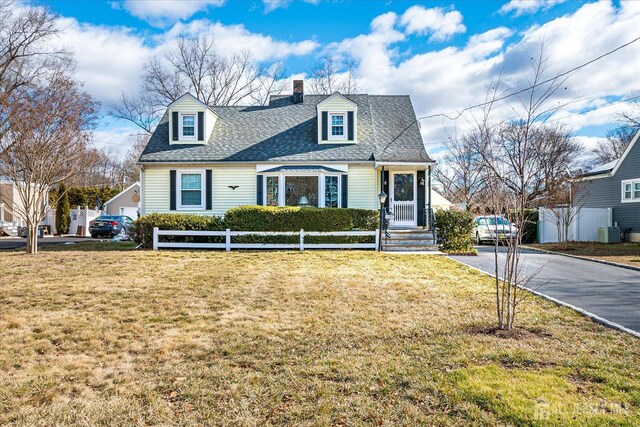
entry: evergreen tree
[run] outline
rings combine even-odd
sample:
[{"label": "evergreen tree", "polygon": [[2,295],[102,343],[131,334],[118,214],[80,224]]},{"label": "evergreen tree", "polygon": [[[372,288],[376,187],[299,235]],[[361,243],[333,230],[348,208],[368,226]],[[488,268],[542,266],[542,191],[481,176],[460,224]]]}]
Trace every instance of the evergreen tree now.
[{"label": "evergreen tree", "polygon": [[70,221],[70,207],[68,193],[63,181],[59,186],[58,193],[58,199],[56,209],[56,216],[55,218],[56,230],[58,234],[64,234],[68,233],[69,229]]}]

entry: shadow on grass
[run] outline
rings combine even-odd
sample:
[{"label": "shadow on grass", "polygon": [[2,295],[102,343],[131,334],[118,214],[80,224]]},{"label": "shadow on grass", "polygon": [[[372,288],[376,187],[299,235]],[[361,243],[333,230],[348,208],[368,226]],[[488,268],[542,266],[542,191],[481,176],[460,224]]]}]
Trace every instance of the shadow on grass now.
[{"label": "shadow on grass", "polygon": [[99,251],[103,252],[110,251],[130,251],[135,250],[136,243],[132,242],[104,241],[88,241],[86,242],[78,242],[43,245],[38,249],[42,252],[53,252],[76,251]]}]

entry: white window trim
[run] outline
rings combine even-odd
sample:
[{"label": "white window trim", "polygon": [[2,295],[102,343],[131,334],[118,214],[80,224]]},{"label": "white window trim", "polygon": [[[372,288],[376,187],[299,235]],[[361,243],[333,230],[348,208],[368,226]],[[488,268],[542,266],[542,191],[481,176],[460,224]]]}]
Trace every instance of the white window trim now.
[{"label": "white window trim", "polygon": [[[179,114],[179,140],[186,141],[197,141],[198,125],[198,112],[185,112]],[[183,133],[183,116],[194,116],[194,136],[185,136]]]},{"label": "white window trim", "polygon": [[[333,141],[348,141],[348,116],[347,112],[329,112],[328,115],[328,124],[327,122],[328,127],[327,132],[328,130],[328,140]],[[343,116],[343,135],[332,135],[332,116],[336,116],[338,115]]]},{"label": "white window trim", "polygon": [[[640,178],[635,178],[637,179],[622,180],[621,183],[621,203],[640,203],[640,197],[634,197],[634,188],[636,183],[640,184]],[[625,185],[630,183],[631,187],[631,198],[629,199],[625,199]]]},{"label": "white window trim", "polygon": [[[179,170],[176,174],[177,210],[192,211],[206,210],[206,206],[205,202],[206,196],[206,176],[205,170]],[[182,202],[182,178],[181,180],[183,174],[190,175],[201,174],[201,205],[183,205]]]},{"label": "white window trim", "polygon": [[325,188],[326,184],[325,179],[326,176],[338,176],[338,208],[342,208],[342,196],[341,192],[342,184],[342,178],[340,173],[311,173],[298,172],[296,173],[272,173],[264,174],[263,184],[263,191],[262,204],[266,206],[267,202],[267,177],[278,177],[278,206],[282,207],[286,206],[285,183],[286,177],[301,176],[308,176],[317,177],[318,181],[318,207],[325,208]]}]

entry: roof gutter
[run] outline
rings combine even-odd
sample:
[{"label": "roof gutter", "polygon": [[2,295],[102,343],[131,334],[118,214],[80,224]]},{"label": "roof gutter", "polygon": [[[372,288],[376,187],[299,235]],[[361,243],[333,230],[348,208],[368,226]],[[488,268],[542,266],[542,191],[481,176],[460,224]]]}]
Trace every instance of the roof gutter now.
[{"label": "roof gutter", "polygon": [[377,161],[375,162],[374,163],[374,167],[377,168],[383,166],[404,166],[425,167],[432,166],[436,164],[436,162],[435,161],[427,162],[393,162]]}]

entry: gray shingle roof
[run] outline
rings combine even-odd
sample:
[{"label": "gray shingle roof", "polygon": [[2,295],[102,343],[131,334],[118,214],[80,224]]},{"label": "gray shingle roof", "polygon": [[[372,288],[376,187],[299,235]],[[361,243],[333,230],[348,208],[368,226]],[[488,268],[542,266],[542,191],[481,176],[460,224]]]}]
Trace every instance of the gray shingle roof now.
[{"label": "gray shingle roof", "polygon": [[290,96],[272,97],[269,106],[249,107],[228,107],[214,106],[210,108],[219,118],[207,144],[203,145],[181,144],[169,144],[169,127],[167,114],[160,122],[140,158],[140,162],[205,162],[210,161],[253,162],[324,161],[342,161],[346,162],[361,161],[424,162],[432,161],[426,153],[414,112],[409,96],[363,95],[346,95],[347,98],[358,104],[357,144],[319,144],[317,140],[316,105],[327,97],[326,95],[305,95],[303,103],[293,104]]}]

